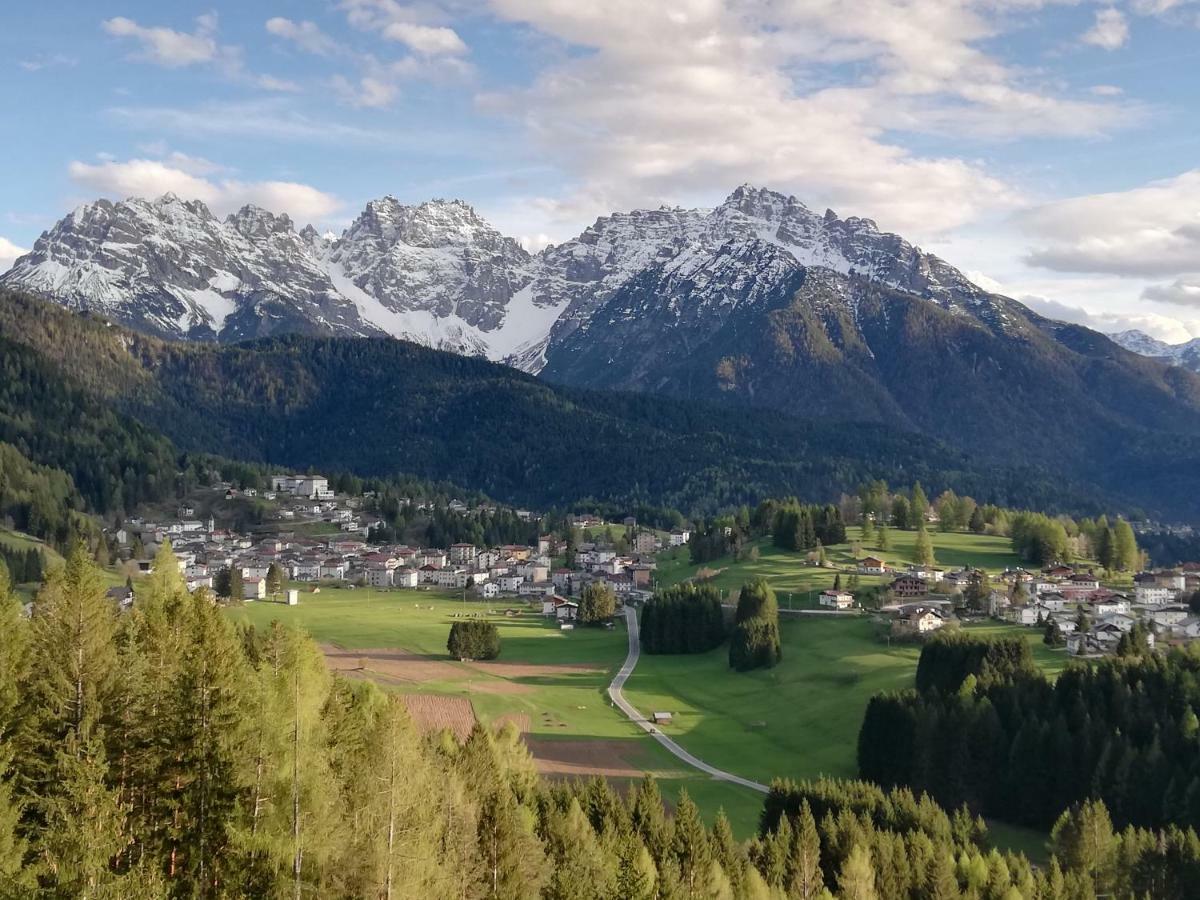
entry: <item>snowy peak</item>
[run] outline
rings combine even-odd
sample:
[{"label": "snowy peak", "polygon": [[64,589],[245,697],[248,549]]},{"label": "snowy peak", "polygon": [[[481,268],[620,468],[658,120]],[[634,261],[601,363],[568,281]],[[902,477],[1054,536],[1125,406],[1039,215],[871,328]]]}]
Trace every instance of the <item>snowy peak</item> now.
[{"label": "snowy peak", "polygon": [[1006,301],[983,292],[952,267],[864,218],[839,218],[831,209],[817,214],[793,196],[745,184],[712,209],[665,207],[602,215],[576,237],[531,256],[514,239],[501,233],[465,201],[438,199],[407,205],[389,194],[369,202],[341,235],[321,234],[310,225],[298,232],[290,218],[250,204],[220,220],[201,202],[168,194],[156,199],[102,200],[79,207],[49,230],[0,282],[46,296],[72,307],[97,310],[120,321],[167,337],[231,340],[290,331],[344,335],[389,334],[448,350],[507,360],[532,372],[541,369],[548,349],[585,324],[620,291],[646,273],[670,280],[677,302],[717,313],[760,294],[782,268],[817,268],[865,277],[911,292],[951,310],[1003,325]]},{"label": "snowy peak", "polygon": [[1196,372],[1200,372],[1200,337],[1180,344],[1170,344],[1155,338],[1139,330],[1128,330],[1108,335],[1112,340],[1125,349],[1137,354],[1166,361],[1174,365],[1179,365]]}]

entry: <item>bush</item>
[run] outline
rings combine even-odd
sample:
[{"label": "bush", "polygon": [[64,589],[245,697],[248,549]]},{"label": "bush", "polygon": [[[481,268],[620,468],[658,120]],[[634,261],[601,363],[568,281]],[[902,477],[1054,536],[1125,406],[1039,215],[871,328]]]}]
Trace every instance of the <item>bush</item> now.
[{"label": "bush", "polygon": [[499,632],[495,624],[481,620],[454,622],[451,627],[447,644],[447,648],[452,657],[460,659],[485,660],[495,659],[500,655],[501,645]]}]

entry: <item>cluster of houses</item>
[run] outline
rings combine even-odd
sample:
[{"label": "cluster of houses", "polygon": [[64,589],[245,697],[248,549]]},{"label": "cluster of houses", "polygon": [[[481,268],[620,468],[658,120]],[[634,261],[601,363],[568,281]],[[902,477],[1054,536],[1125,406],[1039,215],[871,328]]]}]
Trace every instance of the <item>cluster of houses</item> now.
[{"label": "cluster of houses", "polygon": [[[338,532],[317,536],[287,531],[284,524],[274,534],[254,536],[218,527],[213,519],[196,519],[192,507],[180,507],[178,519],[167,522],[149,522],[135,517],[114,533],[117,542],[127,547],[136,538],[144,547],[137,564],[147,570],[162,543],[169,540],[189,589],[212,588],[220,570],[240,571],[243,600],[266,599],[268,574],[276,566],[284,583],[352,582],[382,589],[431,587],[464,591],[480,598],[518,597],[552,606],[544,611],[563,621],[574,621],[576,606],[566,598],[579,595],[587,584],[605,582],[622,601],[641,601],[650,597],[654,555],[669,541],[648,530],[635,530],[628,552],[623,555],[604,543],[581,543],[575,550],[570,568],[553,564],[567,549],[556,536],[542,535],[535,545],[478,546],[461,542],[444,549],[371,542],[371,528],[362,523],[361,498],[338,498],[321,476],[273,476],[270,491],[263,494],[264,499],[287,498],[280,509],[302,509],[315,520],[343,525]],[[470,513],[465,504],[458,503],[460,513]],[[294,603],[294,590],[284,595]]]},{"label": "cluster of houses", "polygon": [[[1014,567],[991,579],[975,568],[947,571],[934,567],[909,566],[903,571],[896,571],[880,558],[868,557],[856,563],[859,574],[894,576],[888,586],[893,633],[924,635],[954,621],[955,597],[965,595],[973,585],[989,584],[980,612],[1023,626],[1044,627],[1054,623],[1065,640],[1068,652],[1074,655],[1097,655],[1114,653],[1121,638],[1141,622],[1152,646],[1155,641],[1186,642],[1200,637],[1200,618],[1193,613],[1187,601],[1200,590],[1200,563],[1187,563],[1177,568],[1141,572],[1134,576],[1131,590],[1115,590],[1102,584],[1100,578],[1092,571],[1063,564],[1051,565],[1037,572]],[[836,610],[853,607],[855,598],[845,591],[825,591],[820,597],[820,604]]]}]

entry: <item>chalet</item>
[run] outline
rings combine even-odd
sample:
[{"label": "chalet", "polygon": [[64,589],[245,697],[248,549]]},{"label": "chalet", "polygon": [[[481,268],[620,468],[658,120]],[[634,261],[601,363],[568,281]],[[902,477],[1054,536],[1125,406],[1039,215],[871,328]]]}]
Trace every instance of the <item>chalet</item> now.
[{"label": "chalet", "polygon": [[578,603],[570,600],[565,600],[555,604],[555,616],[558,621],[563,622],[573,622],[577,620],[578,614]]},{"label": "chalet", "polygon": [[242,595],[242,599],[248,601],[261,600],[266,598],[266,584],[265,579],[256,577],[243,579]]},{"label": "chalet", "polygon": [[1064,587],[1078,591],[1094,591],[1100,588],[1099,580],[1092,574],[1077,573],[1070,576],[1065,582]]},{"label": "chalet", "polygon": [[1191,616],[1191,612],[1188,607],[1181,605],[1164,605],[1153,607],[1145,610],[1142,618],[1162,628],[1170,628],[1179,624]]},{"label": "chalet", "polygon": [[1076,573],[1072,567],[1062,564],[1056,564],[1043,569],[1043,574],[1052,579],[1062,579],[1069,578]]},{"label": "chalet", "polygon": [[127,586],[119,586],[110,588],[106,592],[106,596],[117,603],[119,608],[123,610],[130,608],[133,604],[134,600],[134,593],[132,589]]},{"label": "chalet", "polygon": [[437,574],[440,570],[440,567],[436,567],[430,564],[425,564],[420,567],[418,571],[419,580],[421,584],[435,584]]},{"label": "chalet", "polygon": [[1046,607],[1034,604],[1028,604],[1019,606],[1009,606],[1005,612],[1005,617],[1015,624],[1025,626],[1033,626],[1044,620],[1050,611]]},{"label": "chalet", "polygon": [[852,594],[841,590],[825,590],[818,596],[818,603],[822,606],[838,610],[845,610],[851,608],[854,604],[854,598]]},{"label": "chalet", "polygon": [[893,580],[889,586],[889,590],[899,598],[917,598],[926,596],[928,592],[928,583],[923,579],[910,574],[902,574]]},{"label": "chalet", "polygon": [[397,587],[414,588],[418,586],[419,580],[419,575],[416,569],[408,567],[401,567],[393,571],[393,586]]},{"label": "chalet", "polygon": [[858,573],[862,574],[873,575],[884,575],[888,571],[887,566],[884,560],[873,557],[867,557],[857,562]]}]

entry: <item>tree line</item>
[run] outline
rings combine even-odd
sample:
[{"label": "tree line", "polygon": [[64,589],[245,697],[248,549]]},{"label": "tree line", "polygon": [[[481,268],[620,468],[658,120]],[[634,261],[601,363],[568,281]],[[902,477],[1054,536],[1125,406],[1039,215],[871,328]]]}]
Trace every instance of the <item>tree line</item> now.
[{"label": "tree line", "polygon": [[1046,828],[1065,807],[1089,799],[1103,800],[1116,823],[1157,829],[1169,823],[1200,828],[1200,654],[1178,649],[1165,654],[1129,655],[1091,665],[1072,665],[1052,683],[1032,665],[1016,640],[994,647],[967,637],[948,642],[939,637],[923,648],[917,689],[877,695],[870,701],[858,739],[859,774],[882,785],[906,785],[929,794],[948,806],[966,804],[976,813]]},{"label": "tree line", "polygon": [[1182,900],[1193,897],[1200,869],[1200,840],[1193,829],[1170,825],[1158,830],[1128,828],[1117,832],[1102,801],[1085,801],[1064,811],[1054,823],[1049,842],[1050,864],[1034,868],[1025,856],[989,847],[987,824],[962,806],[949,814],[928,796],[902,788],[886,790],[867,782],[821,780],[812,782],[775,781],[765,801],[758,840],[752,847],[766,870],[779,872],[789,898],[814,898],[835,887],[839,897],[866,900],[1089,900],[1100,897]]},{"label": "tree line", "polygon": [[714,586],[683,583],[658,590],[643,606],[640,613],[639,628],[642,649],[651,654],[679,654],[708,652],[725,641],[726,631],[720,593]]}]

